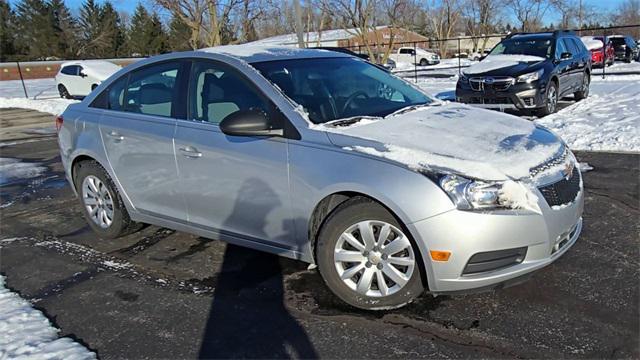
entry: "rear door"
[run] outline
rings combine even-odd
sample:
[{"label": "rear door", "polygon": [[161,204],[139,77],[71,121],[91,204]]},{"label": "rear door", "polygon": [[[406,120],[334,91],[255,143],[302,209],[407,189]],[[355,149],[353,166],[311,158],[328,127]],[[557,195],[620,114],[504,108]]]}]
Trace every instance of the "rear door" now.
[{"label": "rear door", "polygon": [[179,109],[178,105],[181,95],[178,87],[186,63],[178,61],[169,61],[152,65],[136,70],[113,83],[109,88],[109,106],[102,114],[100,128],[108,159],[115,175],[126,195],[140,212],[171,219],[186,220],[186,208],[181,195],[177,191],[177,173],[173,145],[173,138]]},{"label": "rear door", "polygon": [[198,226],[231,234],[238,239],[289,249],[296,248],[291,242],[294,238],[290,209],[288,169],[287,162],[287,140],[279,137],[228,136],[221,132],[219,124],[225,117],[240,110],[261,109],[271,117],[275,116],[272,104],[254,85],[235,69],[223,63],[206,60],[198,60],[193,62],[188,93],[188,120],[178,120],[175,138],[176,155],[180,180],[180,191],[183,195],[188,208],[189,222]]}]

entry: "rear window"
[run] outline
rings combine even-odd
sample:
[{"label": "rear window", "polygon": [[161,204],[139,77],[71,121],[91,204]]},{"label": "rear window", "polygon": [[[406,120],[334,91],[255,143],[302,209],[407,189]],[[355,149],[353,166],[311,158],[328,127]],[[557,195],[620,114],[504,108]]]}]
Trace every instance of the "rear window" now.
[{"label": "rear window", "polygon": [[625,39],[623,38],[611,38],[611,42],[615,45],[621,45],[625,44]]}]

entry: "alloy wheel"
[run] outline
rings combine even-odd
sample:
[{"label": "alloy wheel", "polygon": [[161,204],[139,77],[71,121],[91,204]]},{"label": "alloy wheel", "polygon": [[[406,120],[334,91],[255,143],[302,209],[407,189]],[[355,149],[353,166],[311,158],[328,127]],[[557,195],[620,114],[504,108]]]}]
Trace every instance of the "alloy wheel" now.
[{"label": "alloy wheel", "polygon": [[83,180],[82,187],[82,199],[91,220],[100,227],[104,229],[108,228],[113,223],[114,211],[113,197],[106,186],[100,179],[93,175],[89,175]]},{"label": "alloy wheel", "polygon": [[557,92],[555,86],[550,86],[547,92],[547,109],[549,113],[553,113],[555,110],[557,103]]},{"label": "alloy wheel", "polygon": [[373,297],[382,297],[391,295],[401,290],[409,281],[415,269],[416,261],[412,246],[407,236],[398,228],[386,222],[380,221],[369,220],[356,223],[345,230],[336,243],[334,251],[334,263],[339,276],[348,287],[362,295]]}]

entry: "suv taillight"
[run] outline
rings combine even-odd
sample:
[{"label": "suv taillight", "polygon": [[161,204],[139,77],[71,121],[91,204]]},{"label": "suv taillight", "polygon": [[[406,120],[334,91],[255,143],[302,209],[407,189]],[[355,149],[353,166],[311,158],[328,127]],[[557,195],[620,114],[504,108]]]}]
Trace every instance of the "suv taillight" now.
[{"label": "suv taillight", "polygon": [[62,127],[64,121],[62,115],[58,115],[57,117],[56,115],[55,121],[56,131],[59,132]]}]

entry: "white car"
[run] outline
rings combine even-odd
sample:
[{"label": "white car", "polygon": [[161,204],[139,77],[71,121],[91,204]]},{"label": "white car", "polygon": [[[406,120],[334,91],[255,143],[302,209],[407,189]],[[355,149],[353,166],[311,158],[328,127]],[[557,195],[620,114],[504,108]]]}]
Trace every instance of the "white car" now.
[{"label": "white car", "polygon": [[422,66],[439,64],[440,60],[440,56],[432,52],[420,48],[408,47],[400,47],[396,53],[392,53],[389,57],[397,63],[401,62],[403,63],[416,64]]},{"label": "white car", "polygon": [[87,60],[83,61],[76,61],[66,62],[62,64],[58,73],[55,78],[59,95],[63,98],[83,97],[87,95],[101,83],[113,74],[121,69],[121,67],[108,61],[98,60]]}]

